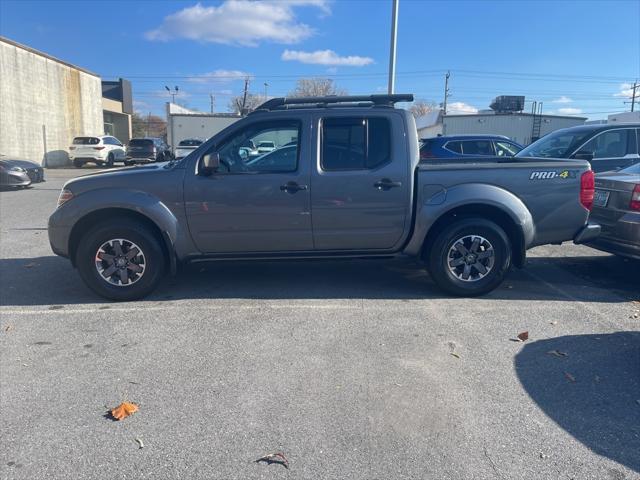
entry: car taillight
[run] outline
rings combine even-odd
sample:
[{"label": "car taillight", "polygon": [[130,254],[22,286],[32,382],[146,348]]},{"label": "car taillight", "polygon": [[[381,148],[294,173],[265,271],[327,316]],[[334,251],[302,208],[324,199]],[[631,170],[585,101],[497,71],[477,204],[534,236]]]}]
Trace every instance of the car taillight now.
[{"label": "car taillight", "polygon": [[93,147],[94,150],[102,150],[106,147],[104,146],[100,146],[96,147]]},{"label": "car taillight", "polygon": [[69,149],[71,150],[75,150],[76,147],[74,146],[70,146]]},{"label": "car taillight", "polygon": [[632,193],[631,200],[629,206],[631,210],[633,210],[640,211],[640,184],[636,184]]},{"label": "car taillight", "polygon": [[588,170],[581,175],[580,186],[580,202],[584,208],[590,211],[593,205],[595,190],[595,176],[592,170]]},{"label": "car taillight", "polygon": [[63,204],[72,199],[74,195],[73,194],[70,190],[64,189],[60,192],[60,193],[57,204],[57,208],[61,207]]}]

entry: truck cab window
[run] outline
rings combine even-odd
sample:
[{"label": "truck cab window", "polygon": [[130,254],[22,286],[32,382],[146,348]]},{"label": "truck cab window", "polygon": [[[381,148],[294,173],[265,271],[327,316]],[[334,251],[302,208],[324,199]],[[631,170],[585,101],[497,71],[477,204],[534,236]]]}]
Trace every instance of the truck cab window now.
[{"label": "truck cab window", "polygon": [[328,171],[373,169],[388,162],[391,156],[390,125],[386,118],[342,118],[324,118],[322,125],[322,146],[321,165],[323,170]]},{"label": "truck cab window", "polygon": [[242,130],[234,133],[224,141],[217,151],[220,157],[220,173],[257,173],[288,172],[297,171],[300,131],[300,125],[298,121],[264,122],[253,124]]}]

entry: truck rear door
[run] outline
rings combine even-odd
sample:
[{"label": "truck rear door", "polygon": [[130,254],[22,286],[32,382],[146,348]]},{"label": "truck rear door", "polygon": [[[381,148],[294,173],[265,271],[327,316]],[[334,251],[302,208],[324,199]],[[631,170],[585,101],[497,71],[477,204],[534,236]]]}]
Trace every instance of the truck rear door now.
[{"label": "truck rear door", "polygon": [[354,115],[330,111],[317,118],[318,131],[316,137],[319,157],[312,169],[311,190],[313,239],[315,250],[392,250],[403,238],[411,206],[411,180],[404,125],[401,116],[394,113],[373,112],[363,115]]}]

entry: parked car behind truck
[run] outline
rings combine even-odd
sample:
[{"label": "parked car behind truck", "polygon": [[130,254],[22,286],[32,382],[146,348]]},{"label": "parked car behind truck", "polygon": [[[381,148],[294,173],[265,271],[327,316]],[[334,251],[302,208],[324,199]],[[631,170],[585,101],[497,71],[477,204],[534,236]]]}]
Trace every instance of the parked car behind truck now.
[{"label": "parked car behind truck", "polygon": [[448,135],[422,139],[420,147],[420,157],[421,161],[429,161],[435,158],[460,158],[464,156],[474,157],[475,156],[489,156],[512,157],[525,147],[505,136],[497,135]]},{"label": "parked car behind truck", "polygon": [[75,137],[69,149],[69,157],[71,161],[76,168],[80,168],[89,163],[93,163],[99,166],[103,166],[112,167],[115,162],[122,162],[125,158],[125,148],[121,142],[116,138],[108,135],[94,136]]},{"label": "parked car behind truck", "polygon": [[145,138],[134,138],[129,141],[126,152],[126,157],[124,163],[127,166],[137,164],[141,164],[153,162],[162,162],[171,160],[172,156],[170,147],[161,138],[151,137]]},{"label": "parked car behind truck", "polygon": [[640,162],[640,124],[600,124],[596,125],[584,125],[557,130],[543,137],[519,152],[517,156],[523,157],[577,159],[588,160],[594,172],[601,172],[625,168]]},{"label": "parked car behind truck", "polygon": [[[415,120],[407,110],[392,108],[397,101],[412,101],[413,95],[373,95],[368,96],[271,99],[251,114],[215,135],[183,160],[87,176],[67,182],[60,195],[59,206],[49,219],[49,238],[54,253],[70,258],[87,285],[98,294],[114,300],[133,300],[149,294],[168,272],[175,272],[178,263],[235,259],[321,258],[387,258],[412,257],[425,265],[436,284],[450,294],[469,296],[484,294],[499,286],[512,264],[524,267],[527,249],[541,244],[591,240],[599,233],[599,226],[586,224],[594,193],[593,174],[587,161],[489,157],[485,159],[452,159],[420,164]],[[249,140],[290,139],[279,158],[276,150],[254,161],[242,154]]]},{"label": "parked car behind truck", "polygon": [[596,176],[595,185],[594,206],[590,217],[601,226],[602,232],[589,246],[618,255],[633,258],[640,260],[640,163],[619,171],[601,173]]}]

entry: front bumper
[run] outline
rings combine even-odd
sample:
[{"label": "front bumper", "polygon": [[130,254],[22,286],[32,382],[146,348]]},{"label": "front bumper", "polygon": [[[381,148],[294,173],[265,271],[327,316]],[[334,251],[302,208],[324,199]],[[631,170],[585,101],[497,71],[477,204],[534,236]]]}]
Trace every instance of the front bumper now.
[{"label": "front bumper", "polygon": [[600,235],[601,231],[601,226],[597,224],[592,223],[588,223],[575,235],[574,240],[574,244],[583,244],[594,240]]},{"label": "front bumper", "polygon": [[29,186],[32,182],[27,173],[25,172],[8,172],[6,176],[6,182],[3,186],[21,186],[19,187]]},{"label": "front bumper", "polygon": [[69,237],[71,228],[64,223],[66,223],[64,215],[61,211],[61,208],[59,208],[50,215],[48,222],[48,236],[50,245],[53,252],[57,255],[64,257],[68,257],[68,253]]}]

